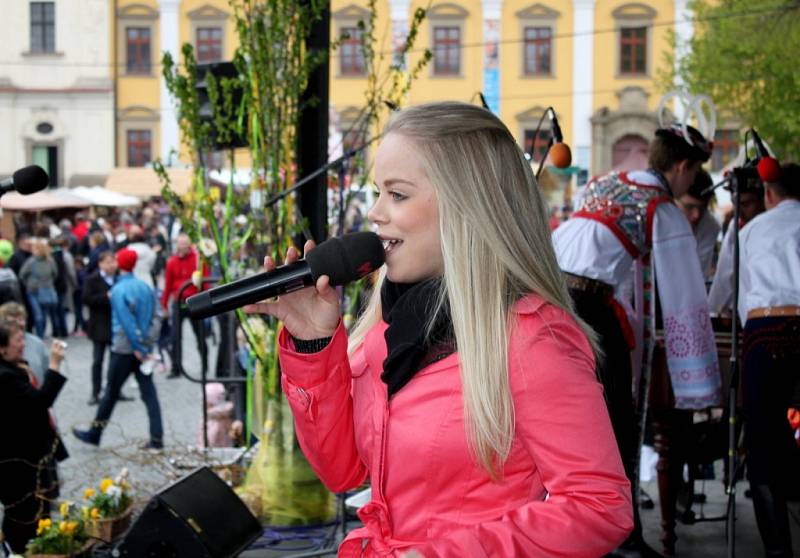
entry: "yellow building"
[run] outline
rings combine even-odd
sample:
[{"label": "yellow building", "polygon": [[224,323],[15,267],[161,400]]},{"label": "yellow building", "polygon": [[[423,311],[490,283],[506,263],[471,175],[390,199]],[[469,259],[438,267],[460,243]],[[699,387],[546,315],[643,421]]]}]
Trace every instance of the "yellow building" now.
[{"label": "yellow building", "polygon": [[[419,32],[416,49],[409,55],[405,65],[412,68],[427,47],[435,56],[410,91],[408,103],[450,99],[478,103],[478,93],[483,93],[491,109],[501,117],[535,161],[540,158],[550,136],[547,118],[538,137],[534,137],[536,126],[546,108],[552,106],[557,115],[567,143],[573,147],[573,165],[591,175],[615,168],[635,168],[644,166],[647,143],[657,126],[656,108],[661,97],[655,83],[669,45],[668,34],[671,29],[680,38],[690,37],[693,28],[686,0],[649,0],[641,2],[622,0],[433,0]],[[117,72],[115,83],[115,153],[117,166],[138,166],[158,156],[165,159],[180,146],[174,110],[161,77],[160,53],[166,49],[176,57],[183,42],[193,42],[200,61],[230,60],[237,45],[231,9],[226,0],[113,0],[112,46]],[[347,135],[361,108],[367,83],[364,59],[358,48],[359,20],[368,20],[367,0],[331,0],[331,38],[347,36],[330,60],[330,100],[332,121],[346,144],[356,139]],[[428,6],[428,0],[378,0],[375,34],[382,39],[376,48],[387,55],[385,65],[403,39],[415,9]],[[737,135],[723,129],[718,135],[726,157],[735,154]],[[717,157],[716,166],[723,164],[725,157]]]}]

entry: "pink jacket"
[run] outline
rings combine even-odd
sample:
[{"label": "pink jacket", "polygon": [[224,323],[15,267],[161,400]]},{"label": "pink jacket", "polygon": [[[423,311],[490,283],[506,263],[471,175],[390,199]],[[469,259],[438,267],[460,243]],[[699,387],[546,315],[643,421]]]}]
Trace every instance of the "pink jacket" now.
[{"label": "pink jacket", "polygon": [[369,476],[373,500],[357,512],[365,527],[353,530],[339,548],[339,557],[401,556],[412,548],[427,558],[530,557],[598,557],[615,548],[633,528],[629,483],[626,479],[595,370],[594,359],[586,337],[570,317],[533,294],[514,305],[516,320],[509,347],[510,380],[515,409],[516,431],[511,453],[504,465],[503,481],[495,484],[473,460],[467,446],[458,355],[454,354],[424,368],[389,401],[380,374],[387,351],[383,335],[387,326],[383,322],[368,333],[362,346],[348,362],[346,333],[341,325],[326,349],[314,354],[295,353],[289,333],[281,332],[282,387],[293,410],[299,441],[312,466],[329,489],[338,493],[359,486]]}]

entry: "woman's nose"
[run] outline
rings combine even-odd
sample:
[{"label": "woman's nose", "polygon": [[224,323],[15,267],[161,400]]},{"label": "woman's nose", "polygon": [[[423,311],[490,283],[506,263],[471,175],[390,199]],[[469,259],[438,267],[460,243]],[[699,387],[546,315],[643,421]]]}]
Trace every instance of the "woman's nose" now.
[{"label": "woman's nose", "polygon": [[367,214],[367,218],[371,223],[375,224],[379,224],[385,222],[385,216],[383,211],[381,202],[380,197],[373,205],[370,209]]}]

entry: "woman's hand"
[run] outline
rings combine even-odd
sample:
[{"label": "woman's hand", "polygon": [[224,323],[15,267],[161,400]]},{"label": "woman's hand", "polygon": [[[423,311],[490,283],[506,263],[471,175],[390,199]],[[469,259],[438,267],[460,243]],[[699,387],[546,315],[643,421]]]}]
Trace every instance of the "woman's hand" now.
[{"label": "woman's hand", "polygon": [[[340,320],[340,300],[334,288],[329,285],[329,276],[323,275],[318,278],[315,286],[302,289],[283,295],[273,300],[245,306],[245,312],[268,314],[281,320],[290,334],[297,339],[307,340],[330,337],[334,334]],[[290,247],[287,251],[285,263],[290,264],[300,259],[296,248]],[[271,271],[276,267],[274,261],[268,255],[264,262],[265,271]],[[315,248],[315,243],[309,239],[303,247],[306,255]]]},{"label": "woman's hand", "polygon": [[57,372],[60,372],[60,367],[65,357],[65,353],[67,344],[59,339],[54,339],[51,344],[50,353],[49,368]]}]

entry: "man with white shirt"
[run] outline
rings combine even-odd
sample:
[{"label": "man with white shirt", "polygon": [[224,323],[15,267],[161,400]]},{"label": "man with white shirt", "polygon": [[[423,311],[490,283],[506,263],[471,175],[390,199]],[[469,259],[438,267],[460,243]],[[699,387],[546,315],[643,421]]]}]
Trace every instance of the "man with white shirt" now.
[{"label": "man with white shirt", "polygon": [[[713,335],[710,325],[703,276],[698,258],[687,258],[686,254],[696,254],[696,242],[688,221],[673,200],[687,192],[701,164],[710,157],[711,146],[697,130],[687,126],[688,139],[681,126],[658,129],[650,146],[649,161],[650,169],[646,171],[616,172],[592,179],[579,194],[574,215],[553,233],[555,251],[579,316],[595,330],[604,358],[598,360],[598,375],[603,384],[612,422],[628,477],[637,486],[635,473],[638,450],[638,436],[632,396],[632,351],[638,338],[648,343],[642,349],[643,360],[636,363],[636,372],[649,369],[652,351],[655,282],[661,304],[670,373],[678,408],[701,408],[719,402],[721,384]],[[639,549],[641,556],[653,552],[643,542],[638,510],[634,509],[635,529],[625,548]],[[632,325],[627,318],[625,309],[631,284],[635,286],[638,316]],[[635,325],[643,329],[639,335],[634,334]]]},{"label": "man with white shirt", "polygon": [[740,318],[744,321],[743,379],[745,445],[747,452],[748,473],[756,518],[767,556],[784,557],[793,556],[786,499],[800,499],[798,476],[800,469],[800,450],[794,441],[787,417],[787,409],[800,406],[800,165],[788,164],[781,167],[781,177],[778,182],[765,184],[765,204],[768,210],[754,219],[741,230]]},{"label": "man with white shirt", "polygon": [[[735,230],[740,230],[755,217],[765,211],[764,198],[764,186],[760,179],[752,179],[747,182],[746,186],[739,194],[739,204],[740,208],[739,221],[734,227],[732,222],[724,234],[711,287],[709,291],[709,306],[712,313],[725,314],[731,309],[733,294],[733,243]],[[740,296],[740,307],[742,301]]]}]

